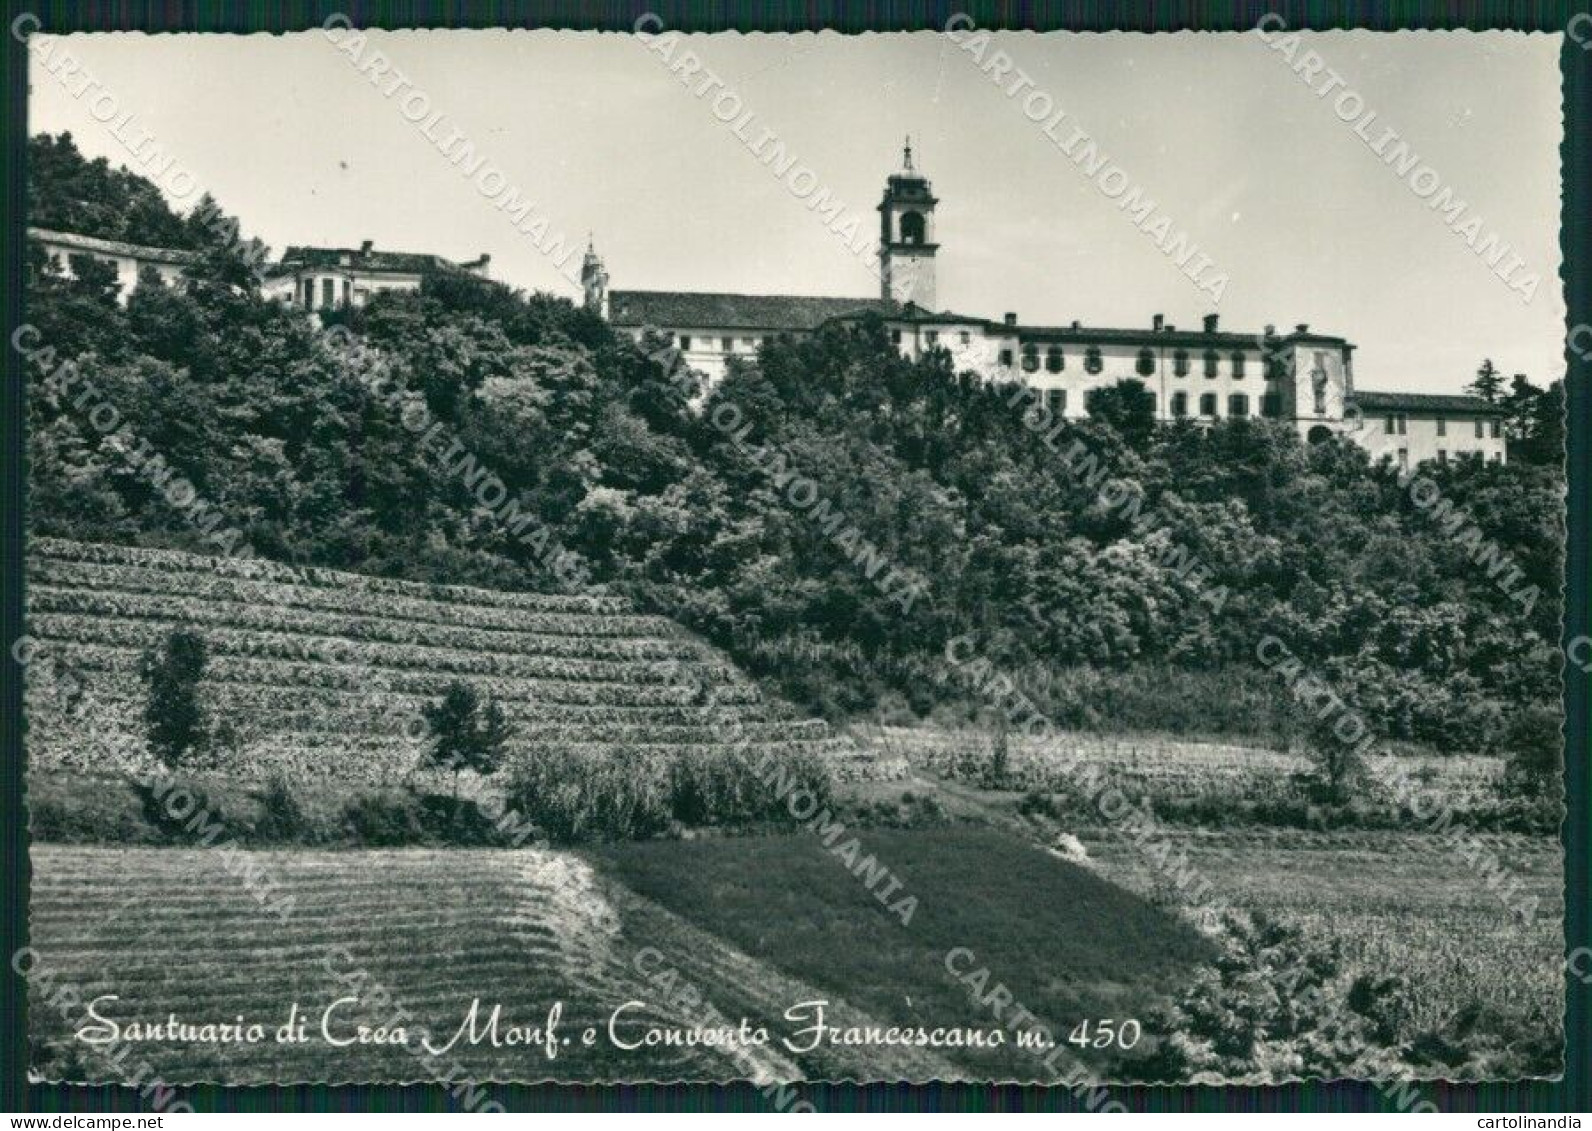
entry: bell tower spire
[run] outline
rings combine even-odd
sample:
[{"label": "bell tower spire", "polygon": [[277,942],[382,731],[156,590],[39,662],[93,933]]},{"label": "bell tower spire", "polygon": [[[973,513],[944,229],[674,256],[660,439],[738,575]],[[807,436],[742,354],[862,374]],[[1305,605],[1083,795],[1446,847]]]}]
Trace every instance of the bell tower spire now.
[{"label": "bell tower spire", "polygon": [[878,207],[881,218],[880,240],[881,298],[901,304],[911,303],[929,310],[936,310],[935,256],[939,245],[935,242],[934,210],[937,203],[929,181],[915,169],[912,147],[909,134],[904,142],[902,171],[888,177],[882,200]]},{"label": "bell tower spire", "polygon": [[606,318],[608,314],[608,305],[607,292],[608,276],[601,259],[595,251],[591,233],[588,233],[588,245],[581,265],[581,280],[583,291],[585,308]]}]

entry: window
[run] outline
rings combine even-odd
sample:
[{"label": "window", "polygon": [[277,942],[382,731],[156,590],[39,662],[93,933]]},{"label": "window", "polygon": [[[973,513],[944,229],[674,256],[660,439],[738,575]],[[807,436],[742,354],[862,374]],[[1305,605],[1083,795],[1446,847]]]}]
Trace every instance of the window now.
[{"label": "window", "polygon": [[1000,349],[998,357],[1000,367],[1009,368],[1013,365],[1013,352],[1009,349]]},{"label": "window", "polygon": [[303,303],[306,308],[313,308],[314,302],[314,279],[305,279],[303,287]]},{"label": "window", "polygon": [[1394,434],[1396,426],[1394,416],[1390,415],[1384,419],[1384,430],[1385,434]]},{"label": "window", "polygon": [[1217,413],[1217,398],[1215,394],[1211,393],[1201,394],[1200,401],[1200,413],[1202,416],[1215,417]]},{"label": "window", "polygon": [[1210,378],[1216,378],[1218,374],[1219,356],[1214,350],[1207,350],[1203,356],[1205,377]]},{"label": "window", "polygon": [[1046,350],[1045,367],[1049,373],[1059,373],[1064,370],[1065,362],[1063,351],[1059,345],[1052,345]]},{"label": "window", "polygon": [[1142,348],[1137,355],[1136,366],[1137,373],[1142,376],[1149,376],[1155,373],[1155,357],[1153,351],[1148,348]]},{"label": "window", "polygon": [[1060,417],[1065,414],[1066,406],[1066,389],[1052,389],[1045,392],[1045,398],[1046,406],[1053,417]]},{"label": "window", "polygon": [[1039,359],[1037,346],[1033,343],[1025,343],[1022,347],[1022,369],[1027,372],[1035,372],[1039,367]]},{"label": "window", "polygon": [[1440,417],[1436,419],[1436,435],[1441,437],[1447,435],[1446,424],[1446,420]]},{"label": "window", "polygon": [[1405,435],[1407,431],[1407,416],[1404,414],[1398,414],[1396,420],[1398,435]]},{"label": "window", "polygon": [[1490,461],[1494,463],[1502,463],[1502,453],[1495,450],[1490,455]]},{"label": "window", "polygon": [[1234,351],[1231,356],[1232,377],[1237,378],[1244,378],[1245,360],[1244,354],[1240,351]]},{"label": "window", "polygon": [[1099,374],[1103,368],[1103,361],[1100,348],[1092,346],[1086,349],[1084,365],[1086,372],[1090,374]]},{"label": "window", "polygon": [[322,279],[322,299],[321,304],[323,308],[328,308],[334,305],[334,280],[328,278]]},{"label": "window", "polygon": [[732,337],[721,337],[721,350],[725,353],[732,353],[734,348],[734,342]]},{"label": "window", "polygon": [[350,279],[344,279],[342,285],[342,300],[345,307],[351,303],[351,295],[352,285]]},{"label": "window", "polygon": [[1409,465],[1408,450],[1405,448],[1399,448],[1397,452],[1397,460],[1400,470],[1408,470]]},{"label": "window", "polygon": [[1442,449],[1438,449],[1436,453],[1437,457],[1437,462],[1440,464],[1447,464],[1448,460],[1448,454],[1446,450]]},{"label": "window", "polygon": [[1475,438],[1484,438],[1484,423],[1481,419],[1477,419],[1474,423],[1474,434]]},{"label": "window", "polygon": [[1495,419],[1491,421],[1491,437],[1496,439],[1501,437],[1502,433],[1501,428],[1501,420]]},{"label": "window", "polygon": [[1228,402],[1228,415],[1232,417],[1247,417],[1249,413],[1249,399],[1246,394],[1230,394]]},{"label": "window", "polygon": [[679,339],[681,351],[689,351],[692,347],[692,339],[690,335],[686,334],[682,334]]},{"label": "window", "polygon": [[1281,416],[1281,397],[1275,393],[1266,393],[1261,396],[1261,416],[1269,418],[1276,418]]},{"label": "window", "polygon": [[1172,416],[1180,418],[1188,416],[1188,393],[1181,391],[1177,391],[1172,394],[1170,403]]},{"label": "window", "polygon": [[891,340],[893,344],[899,346],[902,341],[902,331],[898,328],[893,328],[890,332]]},{"label": "window", "polygon": [[928,330],[925,335],[928,346],[933,347],[937,346],[939,337],[938,331]]},{"label": "window", "polygon": [[1174,352],[1174,372],[1176,376],[1181,377],[1188,376],[1190,365],[1189,353],[1185,350],[1180,349]]},{"label": "window", "polygon": [[971,336],[970,331],[963,330],[959,332],[959,344],[963,346],[967,346],[970,344]]}]

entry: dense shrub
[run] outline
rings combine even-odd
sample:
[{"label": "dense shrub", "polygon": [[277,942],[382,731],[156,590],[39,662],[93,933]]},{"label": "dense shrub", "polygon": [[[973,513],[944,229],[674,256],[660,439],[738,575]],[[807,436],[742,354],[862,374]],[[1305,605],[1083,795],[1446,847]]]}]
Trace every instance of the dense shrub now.
[{"label": "dense shrub", "polygon": [[1502,744],[1507,760],[1503,784],[1507,793],[1515,797],[1540,800],[1556,808],[1563,796],[1563,754],[1564,744],[1563,717],[1557,708],[1531,704],[1516,712],[1505,727]]},{"label": "dense shrub", "polygon": [[141,672],[146,688],[145,718],[147,742],[151,750],[170,768],[190,762],[207,744],[207,725],[198,697],[198,686],[206,661],[206,646],[203,637],[184,629],[173,629],[158,646],[146,650],[141,661]]},{"label": "dense shrub", "polygon": [[630,747],[612,746],[603,751],[581,746],[538,746],[516,758],[510,772],[508,791],[511,806],[558,841],[571,842],[598,839],[634,839],[656,835],[667,827],[670,817],[669,766],[663,758]]},{"label": "dense shrub", "polygon": [[372,847],[386,847],[421,844],[428,840],[419,800],[412,794],[405,791],[386,791],[359,795],[345,805],[343,816],[347,835],[357,844]]},{"label": "dense shrub", "polygon": [[313,842],[315,834],[290,782],[280,774],[272,777],[260,795],[260,815],[254,826],[254,837],[262,842],[295,843]]},{"label": "dense shrub", "polygon": [[[747,747],[733,746],[726,749],[703,747],[686,751],[672,761],[670,777],[670,808],[675,819],[691,825],[740,824],[763,821],[787,822],[793,819],[786,799],[800,792],[813,796],[820,808],[831,800],[832,778],[822,756],[798,747],[783,748],[776,753],[755,752]],[[805,797],[798,808],[807,813]]]},{"label": "dense shrub", "polygon": [[[555,839],[568,842],[599,839],[624,840],[658,835],[676,821],[691,825],[739,825],[767,821],[788,823],[796,819],[786,799],[805,792],[820,808],[831,799],[832,777],[821,755],[801,748],[689,748],[671,756],[620,746],[599,750],[578,746],[542,746],[518,758],[510,771],[509,798],[511,806]],[[806,796],[798,807],[800,815],[811,815]]]}]

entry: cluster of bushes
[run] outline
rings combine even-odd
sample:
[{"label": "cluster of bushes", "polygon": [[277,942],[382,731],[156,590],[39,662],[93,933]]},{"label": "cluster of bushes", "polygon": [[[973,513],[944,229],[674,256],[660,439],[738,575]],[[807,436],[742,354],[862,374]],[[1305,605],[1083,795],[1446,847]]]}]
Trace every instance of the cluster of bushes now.
[{"label": "cluster of bushes", "polygon": [[676,826],[734,826],[793,823],[829,803],[834,785],[830,769],[821,756],[806,747],[772,746],[690,748],[668,755],[626,746],[548,746],[529,751],[515,761],[508,774],[508,803],[558,842],[654,837]]},{"label": "cluster of bushes", "polygon": [[31,835],[37,841],[55,843],[102,843],[183,846],[229,843],[252,847],[292,845],[335,847],[379,847],[456,845],[514,847],[528,842],[522,824],[498,820],[474,800],[457,801],[447,795],[403,789],[337,788],[324,782],[318,790],[277,779],[263,785],[242,785],[204,774],[186,774],[171,779],[136,779],[39,772],[30,776],[28,803]]},{"label": "cluster of bushes", "polygon": [[1182,996],[1159,1012],[1145,1029],[1158,1035],[1154,1053],[1139,1065],[1149,1081],[1184,1082],[1194,1079],[1277,1081],[1294,1077],[1404,1079],[1414,1076],[1480,1079],[1552,1074],[1559,1069],[1561,1027],[1553,1017],[1509,1018],[1474,1005],[1450,1011],[1436,1025],[1423,1020],[1412,987],[1402,978],[1362,969],[1346,959],[1340,943],[1312,943],[1300,929],[1259,914],[1228,912],[1221,925],[1222,953]]}]

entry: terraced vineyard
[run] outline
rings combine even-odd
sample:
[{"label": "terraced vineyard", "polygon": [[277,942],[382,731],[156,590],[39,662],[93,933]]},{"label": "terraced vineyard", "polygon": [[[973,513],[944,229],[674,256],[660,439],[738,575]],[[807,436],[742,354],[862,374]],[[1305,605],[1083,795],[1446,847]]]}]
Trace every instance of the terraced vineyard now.
[{"label": "terraced vineyard", "polygon": [[136,759],[141,748],[139,656],[177,626],[200,632],[210,652],[200,693],[215,718],[229,720],[240,738],[228,764],[214,768],[238,778],[259,779],[276,772],[379,783],[395,781],[412,770],[422,749],[420,707],[460,679],[497,698],[515,726],[514,746],[616,746],[657,754],[723,744],[800,748],[830,756],[840,776],[887,776],[895,767],[767,697],[724,657],[666,618],[642,614],[618,597],[546,595],[403,582],[323,569],[35,538],[28,551],[28,631],[55,664],[80,676],[81,694],[62,695],[61,680],[30,679],[27,699],[32,767],[106,772],[106,758]]}]

